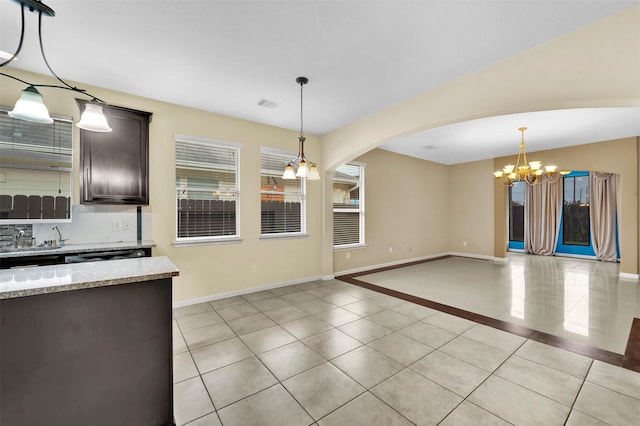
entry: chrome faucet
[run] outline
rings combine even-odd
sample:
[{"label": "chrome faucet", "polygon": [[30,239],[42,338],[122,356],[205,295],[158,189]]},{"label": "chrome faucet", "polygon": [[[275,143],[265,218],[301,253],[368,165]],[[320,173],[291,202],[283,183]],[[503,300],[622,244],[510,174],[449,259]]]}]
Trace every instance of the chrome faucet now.
[{"label": "chrome faucet", "polygon": [[60,231],[56,224],[52,228],[52,230],[55,230],[58,234],[59,238],[58,239],[58,245],[59,247],[63,247],[64,246],[64,242],[68,240],[69,239],[63,239]]},{"label": "chrome faucet", "polygon": [[21,228],[17,228],[16,233],[14,239],[14,248],[20,248],[22,245],[22,239],[25,233],[25,230]]}]

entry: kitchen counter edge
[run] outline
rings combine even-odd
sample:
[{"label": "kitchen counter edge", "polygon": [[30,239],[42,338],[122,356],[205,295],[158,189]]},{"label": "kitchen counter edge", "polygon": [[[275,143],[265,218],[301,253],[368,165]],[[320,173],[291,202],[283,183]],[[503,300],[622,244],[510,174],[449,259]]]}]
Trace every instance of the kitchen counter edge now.
[{"label": "kitchen counter edge", "polygon": [[125,284],[168,278],[179,275],[179,270],[165,255],[155,257],[149,257],[69,264],[52,265],[0,270],[0,300],[67,291]]}]

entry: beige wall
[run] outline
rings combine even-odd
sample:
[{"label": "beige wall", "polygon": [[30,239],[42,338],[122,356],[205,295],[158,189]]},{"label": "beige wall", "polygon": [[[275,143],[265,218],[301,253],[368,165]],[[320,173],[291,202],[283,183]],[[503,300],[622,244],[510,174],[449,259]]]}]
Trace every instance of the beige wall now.
[{"label": "beige wall", "polygon": [[[174,302],[266,285],[318,277],[321,271],[322,223],[321,205],[322,182],[307,182],[307,228],[309,238],[260,240],[260,147],[265,146],[294,151],[298,149],[297,132],[193,109],[79,84],[94,94],[112,104],[152,112],[153,116],[150,131],[150,206],[143,209],[152,213],[152,235],[157,245],[154,254],[167,256],[177,265],[181,272],[174,282]],[[174,137],[175,133],[234,142],[242,144],[240,156],[240,231],[242,243],[235,244],[174,247],[175,233],[175,150]],[[71,116],[77,123],[79,116],[72,92],[43,88],[41,91],[51,114]],[[10,106],[14,105],[25,85],[0,77],[0,104]],[[318,138],[307,134],[306,153],[311,158],[319,158],[321,154]],[[52,82],[48,77],[12,70],[11,73],[32,82]],[[79,169],[79,131],[74,131],[74,171]],[[74,204],[78,203],[78,176],[75,172],[75,187]]]},{"label": "beige wall", "polygon": [[[365,174],[365,237],[366,247],[362,248],[333,251],[334,271],[339,272],[440,253],[448,251],[448,227],[442,225],[447,223],[448,207],[447,166],[377,149],[360,156],[355,161],[366,163]],[[348,252],[351,259],[346,259]]]},{"label": "beige wall", "polygon": [[[494,257],[494,212],[492,200],[494,196],[494,185],[491,180],[494,171],[492,159],[452,165],[447,168],[448,175],[447,184],[449,195],[449,202],[447,215],[449,236],[448,241],[448,251]],[[468,246],[463,246],[466,240]]]},{"label": "beige wall", "polygon": [[[638,274],[638,138],[634,137],[617,140],[552,150],[536,152],[534,156],[529,153],[529,158],[539,160],[547,164],[555,164],[561,169],[567,169],[581,171],[597,171],[618,173],[620,177],[621,205],[619,209],[620,218],[619,231],[621,259],[621,272],[633,274]],[[507,189],[494,182],[495,192],[495,257],[504,257],[507,237],[506,233],[507,225],[506,207],[507,203]],[[515,156],[496,158],[494,162],[494,170],[501,169],[504,165],[513,163]]]}]

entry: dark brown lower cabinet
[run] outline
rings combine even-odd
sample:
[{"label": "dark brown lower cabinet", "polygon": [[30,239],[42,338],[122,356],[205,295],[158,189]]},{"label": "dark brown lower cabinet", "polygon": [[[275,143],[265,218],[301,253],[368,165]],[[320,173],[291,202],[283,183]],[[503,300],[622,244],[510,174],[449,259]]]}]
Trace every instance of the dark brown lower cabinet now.
[{"label": "dark brown lower cabinet", "polygon": [[25,426],[56,425],[129,426],[174,425],[172,379],[171,278],[0,300],[0,424]]},{"label": "dark brown lower cabinet", "polygon": [[[120,107],[106,105],[101,107],[113,132],[102,133],[80,129],[80,183],[81,203],[149,205],[149,127],[152,113]],[[87,101],[77,100],[81,113]]]}]

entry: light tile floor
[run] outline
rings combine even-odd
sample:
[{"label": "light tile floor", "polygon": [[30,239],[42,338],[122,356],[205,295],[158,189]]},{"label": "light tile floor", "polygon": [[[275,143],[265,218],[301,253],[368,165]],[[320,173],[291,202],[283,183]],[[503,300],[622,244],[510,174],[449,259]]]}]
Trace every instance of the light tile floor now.
[{"label": "light tile floor", "polygon": [[[395,290],[489,317],[505,321],[620,354],[624,354],[633,318],[640,317],[640,285],[637,280],[627,280],[619,278],[620,264],[562,257],[538,256],[509,253],[507,263],[493,262],[455,257],[359,276],[358,280]],[[446,319],[439,326],[452,330],[445,322],[452,322]]]},{"label": "light tile floor", "polygon": [[305,283],[174,309],[174,408],[177,425],[270,425],[285,426],[308,425],[476,425],[485,424],[508,425],[582,425],[589,424],[640,425],[640,374],[440,312],[334,280]]}]

